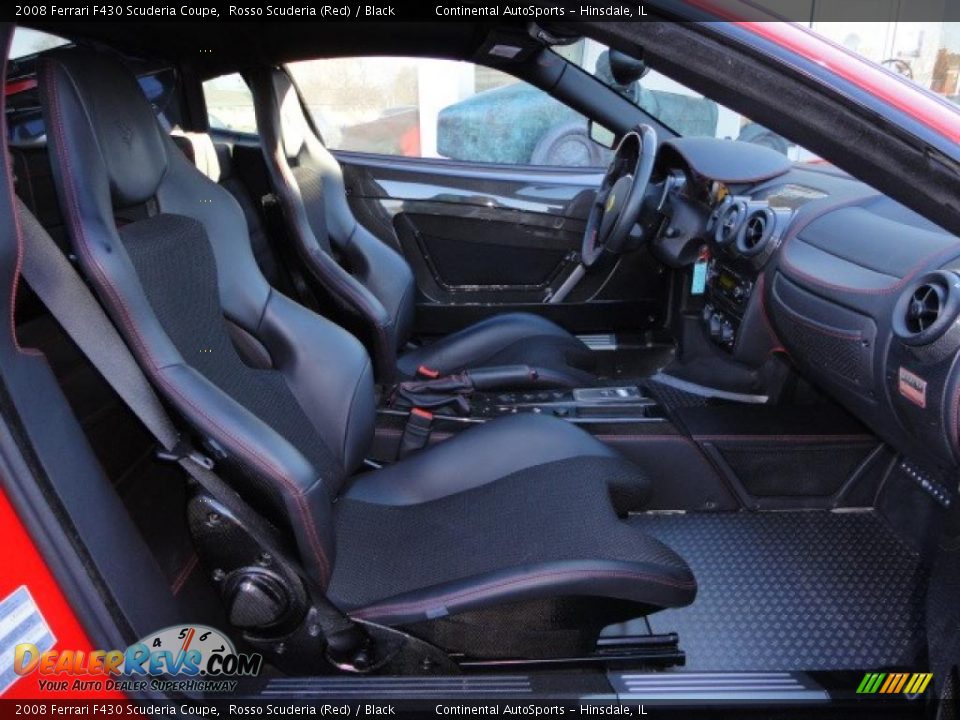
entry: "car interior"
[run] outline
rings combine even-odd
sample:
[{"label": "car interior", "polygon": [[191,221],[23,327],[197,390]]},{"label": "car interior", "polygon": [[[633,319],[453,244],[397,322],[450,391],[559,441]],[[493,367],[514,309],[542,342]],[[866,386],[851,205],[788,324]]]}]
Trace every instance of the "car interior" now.
[{"label": "car interior", "polygon": [[[197,56],[201,29],[61,22],[37,28],[64,38],[56,47],[7,61],[5,118],[19,239],[25,258],[45,256],[60,278],[77,276],[66,311],[50,312],[37,267],[14,284],[11,322],[23,370],[8,392],[37,448],[37,471],[97,578],[103,607],[134,640],[157,626],[190,620],[220,627],[267,659],[263,688],[319,698],[340,678],[396,676],[462,678],[444,694],[543,693],[573,683],[585,693],[686,699],[724,694],[815,701],[856,685],[867,671],[930,670],[938,693],[955,678],[960,657],[956,499],[960,438],[960,239],[901,198],[825,159],[800,163],[761,143],[680,134],[553,50],[579,37],[521,23],[465,23],[401,33],[365,23],[363,39],[266,27],[256,42],[241,28],[213,40],[217,52]],[[360,54],[452,59],[492,67],[536,86],[616,135],[604,167],[509,165],[331,150],[288,65],[295,61]],[[130,356],[180,435],[174,450],[159,448],[155,432],[83,346],[96,343]],[[255,134],[211,126],[202,83],[234,73],[242,76],[255,110]],[[621,86],[641,78],[648,64],[669,75],[655,42],[610,35],[610,69]],[[230,492],[214,492],[191,472],[194,465],[223,479]]]}]

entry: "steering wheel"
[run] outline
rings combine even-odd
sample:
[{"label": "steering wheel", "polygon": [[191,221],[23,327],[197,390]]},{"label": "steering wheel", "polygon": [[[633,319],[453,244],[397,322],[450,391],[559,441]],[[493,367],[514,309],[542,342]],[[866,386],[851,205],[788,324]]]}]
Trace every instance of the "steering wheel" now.
[{"label": "steering wheel", "polygon": [[581,250],[581,264],[588,268],[594,264],[604,252],[618,253],[622,250],[632,228],[639,220],[657,152],[657,134],[651,126],[642,124],[622,137],[604,177],[588,217]]}]

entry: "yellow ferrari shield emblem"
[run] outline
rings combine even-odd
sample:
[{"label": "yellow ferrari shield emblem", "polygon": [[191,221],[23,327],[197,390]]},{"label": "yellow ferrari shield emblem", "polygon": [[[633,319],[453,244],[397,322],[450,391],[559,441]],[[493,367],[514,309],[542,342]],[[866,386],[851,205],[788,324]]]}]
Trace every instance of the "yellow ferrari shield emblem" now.
[{"label": "yellow ferrari shield emblem", "polygon": [[611,193],[608,198],[605,205],[605,212],[609,212],[615,204],[616,198],[615,194]]}]

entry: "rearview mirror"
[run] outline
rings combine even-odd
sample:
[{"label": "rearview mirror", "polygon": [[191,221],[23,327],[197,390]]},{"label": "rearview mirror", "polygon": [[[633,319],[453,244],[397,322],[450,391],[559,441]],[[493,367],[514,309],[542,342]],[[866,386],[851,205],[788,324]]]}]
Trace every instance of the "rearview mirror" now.
[{"label": "rearview mirror", "polygon": [[636,58],[614,49],[610,49],[608,60],[612,77],[618,85],[624,86],[628,86],[642,78],[649,70],[645,62],[642,58]]},{"label": "rearview mirror", "polygon": [[610,149],[614,147],[616,140],[616,136],[613,131],[598,123],[591,120],[588,125],[588,133],[591,140],[603,147]]}]

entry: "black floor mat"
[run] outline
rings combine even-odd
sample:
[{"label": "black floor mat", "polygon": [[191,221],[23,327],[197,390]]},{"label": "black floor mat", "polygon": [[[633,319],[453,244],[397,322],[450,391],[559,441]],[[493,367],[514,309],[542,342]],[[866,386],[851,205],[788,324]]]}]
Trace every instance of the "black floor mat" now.
[{"label": "black floor mat", "polygon": [[695,603],[686,608],[661,612],[649,617],[654,632],[678,631],[681,646],[687,653],[687,670],[709,671],[835,670],[914,665],[921,656],[924,640],[922,607],[925,576],[918,554],[895,535],[883,519],[874,512],[832,513],[828,511],[639,515],[630,521],[673,548],[688,561],[700,586]]}]

